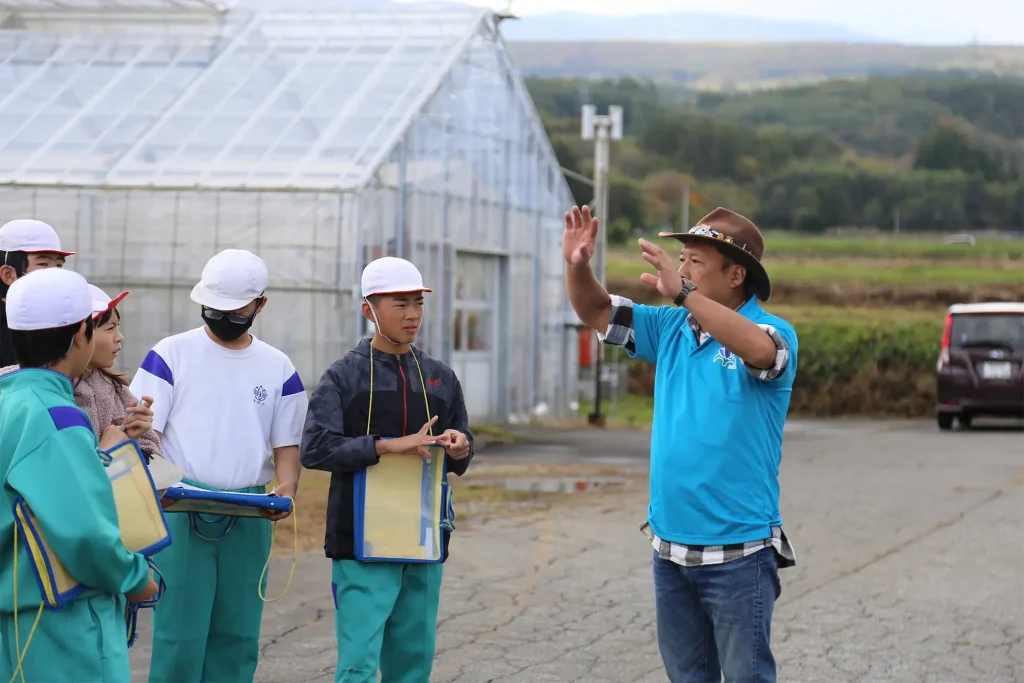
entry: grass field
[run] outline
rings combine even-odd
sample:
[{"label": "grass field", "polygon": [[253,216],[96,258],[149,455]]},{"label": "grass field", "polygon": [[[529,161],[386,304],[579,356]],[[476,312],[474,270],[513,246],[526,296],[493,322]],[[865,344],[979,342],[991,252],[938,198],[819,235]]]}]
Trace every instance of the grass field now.
[{"label": "grass field", "polygon": [[[653,415],[653,396],[626,394],[616,398],[614,403],[606,399],[602,401],[602,413],[608,417],[607,426],[612,428],[633,429],[642,429],[650,427]],[[593,403],[587,402],[580,402],[579,413],[581,420],[593,412]]]},{"label": "grass field", "polygon": [[781,232],[767,232],[766,245],[771,256],[835,257],[921,258],[942,261],[970,260],[979,258],[1024,261],[1024,239],[981,239],[973,246],[962,244],[943,244],[941,236],[921,236],[915,237],[874,234],[859,237],[847,236],[806,236]]},{"label": "grass field", "polygon": [[[806,237],[789,234],[769,233],[766,237],[766,265],[774,284],[804,284],[921,285],[964,286],[1010,284],[1024,284],[1024,240],[1008,241],[978,241],[975,246],[942,244],[940,240],[874,236],[867,238],[836,237]],[[608,250],[608,280],[637,281],[642,273],[652,270],[639,257],[639,249],[631,245]],[[663,240],[663,247],[671,253],[679,247],[670,240]]]}]

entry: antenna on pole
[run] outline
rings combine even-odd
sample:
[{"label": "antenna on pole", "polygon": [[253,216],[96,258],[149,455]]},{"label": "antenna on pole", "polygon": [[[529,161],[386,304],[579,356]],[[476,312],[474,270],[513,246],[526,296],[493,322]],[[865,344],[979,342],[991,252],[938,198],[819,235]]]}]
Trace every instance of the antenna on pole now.
[{"label": "antenna on pole", "polygon": [[519,19],[513,12],[512,7],[515,1],[516,0],[503,0],[499,5],[500,8],[495,10],[494,16],[498,24],[502,21],[508,19]]}]

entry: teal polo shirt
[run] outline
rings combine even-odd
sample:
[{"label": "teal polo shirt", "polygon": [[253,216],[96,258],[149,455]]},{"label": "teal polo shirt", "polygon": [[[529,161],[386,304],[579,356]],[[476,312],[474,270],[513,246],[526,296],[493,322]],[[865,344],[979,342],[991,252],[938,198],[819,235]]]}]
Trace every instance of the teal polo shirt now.
[{"label": "teal polo shirt", "polygon": [[737,311],[766,330],[780,349],[778,365],[785,362],[779,373],[748,370],[737,356],[709,336],[700,345],[684,308],[643,306],[615,296],[611,324],[604,341],[625,347],[631,356],[656,364],[650,471],[650,501],[648,519],[656,535],[663,540],[686,545],[724,545],[744,543],[771,537],[771,528],[781,526],[778,479],[784,426],[797,367],[798,339],[791,324],[763,310],[754,296]]}]

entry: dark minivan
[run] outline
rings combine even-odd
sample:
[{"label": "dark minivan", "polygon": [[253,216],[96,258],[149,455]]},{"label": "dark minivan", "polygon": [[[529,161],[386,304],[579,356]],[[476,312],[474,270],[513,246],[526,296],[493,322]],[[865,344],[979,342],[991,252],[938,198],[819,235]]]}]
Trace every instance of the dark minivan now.
[{"label": "dark minivan", "polygon": [[953,305],[948,310],[937,369],[937,422],[941,430],[952,429],[954,419],[958,420],[962,428],[969,428],[974,416],[1024,417],[1024,303],[978,303]]}]

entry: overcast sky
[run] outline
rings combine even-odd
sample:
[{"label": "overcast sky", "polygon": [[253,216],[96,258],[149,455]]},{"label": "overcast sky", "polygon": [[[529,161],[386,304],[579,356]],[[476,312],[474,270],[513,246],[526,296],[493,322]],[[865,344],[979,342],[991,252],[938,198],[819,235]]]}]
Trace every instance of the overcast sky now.
[{"label": "overcast sky", "polygon": [[[513,11],[521,16],[567,10],[609,15],[663,12],[726,14],[832,23],[883,38],[912,43],[944,43],[961,44],[969,42],[976,36],[980,43],[1024,45],[1024,0],[862,0],[732,0],[714,2],[700,0],[513,0]],[[466,3],[503,9],[508,3],[504,0],[454,0]]]}]

